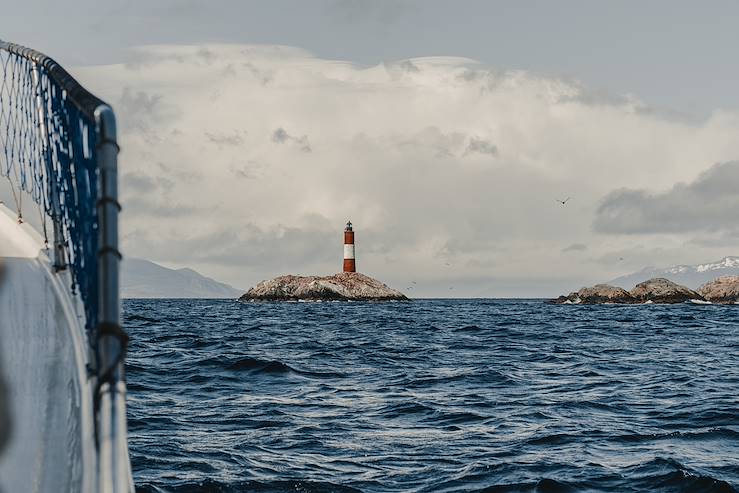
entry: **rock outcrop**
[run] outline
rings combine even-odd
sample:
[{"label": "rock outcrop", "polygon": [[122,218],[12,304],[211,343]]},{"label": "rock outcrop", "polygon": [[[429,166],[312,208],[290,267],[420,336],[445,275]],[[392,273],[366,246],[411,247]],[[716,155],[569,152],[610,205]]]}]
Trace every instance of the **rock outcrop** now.
[{"label": "rock outcrop", "polygon": [[692,300],[703,300],[703,297],[695,291],[664,278],[653,278],[638,284],[629,292],[638,302],[643,303],[649,302],[656,303],[683,303]]},{"label": "rock outcrop", "polygon": [[[710,298],[702,296],[702,294],[664,278],[654,278],[638,284],[630,291],[614,286],[606,284],[598,284],[592,287],[583,288],[566,296],[561,296],[550,302],[560,304],[619,304],[652,303],[666,304],[693,301],[702,301]],[[735,300],[739,301],[739,276],[728,276],[725,281],[715,285],[708,283],[700,289],[712,292],[716,299],[726,299],[718,302],[729,303]],[[718,279],[712,283],[718,283]]]},{"label": "rock outcrop", "polygon": [[702,285],[697,291],[704,299],[713,303],[730,304],[735,304],[739,303],[739,276],[721,276]]},{"label": "rock outcrop", "polygon": [[601,304],[610,303],[629,304],[637,302],[629,292],[619,287],[613,286],[606,284],[598,284],[592,287],[585,287],[576,292],[571,293],[567,296],[562,296],[552,301],[553,303],[564,304]]},{"label": "rock outcrop", "polygon": [[363,274],[350,272],[346,272],[329,276],[322,277],[316,276],[296,276],[290,275],[278,277],[272,280],[262,281],[239,298],[240,301],[295,301],[299,300],[314,301],[332,300],[359,301],[376,301],[409,300],[404,294],[391,288],[377,280]]}]

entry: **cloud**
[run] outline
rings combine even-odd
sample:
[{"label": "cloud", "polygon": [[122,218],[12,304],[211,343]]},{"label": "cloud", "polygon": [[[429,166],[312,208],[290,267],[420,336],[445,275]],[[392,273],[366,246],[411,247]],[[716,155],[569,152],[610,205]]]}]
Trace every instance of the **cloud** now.
[{"label": "cloud", "polygon": [[309,143],[306,135],[299,137],[295,137],[288,134],[284,129],[280,127],[272,133],[272,141],[279,144],[285,144],[285,143],[293,145],[299,149],[304,152],[311,152],[312,150]]},{"label": "cloud", "polygon": [[605,233],[638,234],[702,232],[739,230],[739,221],[735,213],[739,208],[739,160],[716,164],[689,183],[678,183],[666,191],[654,193],[641,189],[620,189],[609,193],[598,207],[594,225],[596,230]]},{"label": "cloud", "polygon": [[243,145],[245,141],[243,135],[236,131],[230,134],[222,133],[216,133],[204,132],[205,137],[211,142],[219,146],[239,146]]},{"label": "cloud", "polygon": [[470,140],[468,145],[464,152],[464,156],[477,153],[478,154],[483,154],[491,156],[495,156],[498,154],[498,150],[496,146],[490,142],[486,140],[480,138],[472,137]]},{"label": "cloud", "polygon": [[122,201],[125,205],[125,211],[128,216],[137,218],[154,217],[160,218],[165,217],[187,216],[198,211],[193,205],[183,201],[181,197],[172,196],[172,191],[176,185],[173,179],[165,175],[156,176],[136,171],[129,171],[122,174],[121,179],[121,195]]},{"label": "cloud", "polygon": [[217,60],[218,55],[213,51],[211,51],[208,47],[204,46],[197,51],[197,56],[201,59],[207,64],[211,64]]},{"label": "cloud", "polygon": [[581,252],[587,250],[587,246],[585,244],[579,243],[569,245],[561,250],[562,253],[573,252]]},{"label": "cloud", "polygon": [[[628,97],[592,97],[577,83],[515,70],[493,68],[465,58],[444,57],[415,58],[409,61],[416,71],[402,61],[366,66],[318,58],[300,49],[281,46],[227,45],[146,47],[136,51],[147,67],[134,70],[125,64],[83,68],[74,73],[95,92],[113,102],[121,123],[122,231],[125,253],[193,267],[235,285],[248,286],[266,277],[289,271],[323,273],[336,272],[342,255],[341,232],[348,218],[356,224],[358,269],[393,285],[413,280],[445,288],[436,295],[448,295],[446,280],[454,278],[456,295],[521,293],[513,286],[555,286],[554,295],[578,285],[619,276],[624,263],[597,260],[633,247],[633,232],[642,230],[643,255],[629,257],[657,264],[666,248],[675,263],[694,263],[728,254],[717,245],[685,245],[700,232],[729,223],[737,205],[729,192],[736,187],[732,163],[739,155],[739,115],[721,110],[700,123],[633,109],[644,105]],[[562,255],[562,245],[587,245],[586,255]],[[577,198],[560,207],[553,199],[570,195]],[[728,162],[696,179],[697,170]]]},{"label": "cloud", "polygon": [[411,154],[428,154],[436,158],[449,158],[458,154],[464,140],[464,135],[457,132],[444,133],[437,126],[429,126],[412,135],[398,135],[392,136],[387,140],[395,145],[401,152]]},{"label": "cloud", "polygon": [[286,142],[291,138],[283,128],[277,128],[273,133],[272,138],[273,142],[282,143]]},{"label": "cloud", "polygon": [[149,140],[160,139],[158,129],[166,122],[176,119],[180,112],[176,105],[170,104],[165,101],[164,95],[148,90],[134,90],[130,87],[124,86],[120,96],[113,100],[121,126],[125,130],[136,130],[144,133]]},{"label": "cloud", "polygon": [[334,0],[329,6],[329,12],[342,22],[358,23],[373,22],[384,24],[395,21],[401,17],[409,8],[404,3],[391,0]]},{"label": "cloud", "polygon": [[162,176],[153,177],[148,175],[136,172],[124,172],[121,177],[121,184],[123,188],[130,190],[135,193],[140,194],[159,193],[165,190],[170,190],[173,186],[173,182],[166,177]]},{"label": "cloud", "polygon": [[399,63],[399,67],[406,71],[407,72],[412,73],[416,73],[420,72],[420,69],[410,60],[405,60]]},{"label": "cloud", "polygon": [[262,168],[258,163],[250,159],[246,164],[236,163],[232,164],[229,169],[236,176],[240,178],[247,179],[257,179],[260,175]]},{"label": "cloud", "polygon": [[189,231],[182,231],[176,242],[167,241],[153,231],[142,229],[135,230],[128,236],[127,241],[137,243],[140,249],[147,252],[147,257],[156,260],[185,264],[202,263],[224,267],[243,266],[251,270],[250,266],[258,265],[265,275],[272,273],[297,273],[310,274],[304,269],[309,265],[321,262],[331,263],[333,260],[338,265],[335,249],[326,248],[325,238],[332,231],[310,228],[294,228],[277,225],[264,229],[252,223],[240,223],[238,228],[220,224],[207,232]]}]

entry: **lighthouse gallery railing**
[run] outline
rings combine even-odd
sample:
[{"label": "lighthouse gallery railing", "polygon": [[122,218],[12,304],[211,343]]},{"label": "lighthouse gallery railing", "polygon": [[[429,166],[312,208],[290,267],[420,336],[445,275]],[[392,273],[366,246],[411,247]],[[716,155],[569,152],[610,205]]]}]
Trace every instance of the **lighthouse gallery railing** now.
[{"label": "lighthouse gallery railing", "polygon": [[53,241],[53,262],[56,270],[70,269],[72,291],[79,293],[85,310],[86,330],[93,354],[95,389],[94,401],[98,455],[98,491],[127,492],[131,487],[126,439],[123,363],[127,338],[120,325],[118,226],[116,122],[112,109],[85,89],[63,68],[52,59],[34,50],[0,40],[0,173],[11,181],[20,221],[24,192],[30,196],[50,222],[54,231],[46,232],[47,219],[42,217],[44,235]]}]

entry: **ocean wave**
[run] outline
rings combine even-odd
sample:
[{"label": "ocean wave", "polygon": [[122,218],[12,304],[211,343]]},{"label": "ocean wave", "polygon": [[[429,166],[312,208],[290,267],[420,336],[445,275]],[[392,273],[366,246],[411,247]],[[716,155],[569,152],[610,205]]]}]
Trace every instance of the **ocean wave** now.
[{"label": "ocean wave", "polygon": [[483,330],[482,328],[476,325],[467,325],[456,329],[454,329],[454,332],[463,333],[477,333]]},{"label": "ocean wave", "polygon": [[719,439],[736,440],[739,444],[739,432],[732,429],[724,428],[712,428],[699,431],[677,431],[662,433],[638,434],[640,433],[622,435],[613,437],[611,440],[627,442],[641,442],[659,440],[694,440]]},{"label": "ocean wave", "polygon": [[138,314],[124,314],[124,322],[145,322],[149,324],[161,323],[161,320],[148,317]]},{"label": "ocean wave", "polygon": [[504,484],[491,486],[478,490],[476,490],[480,493],[566,493],[578,491],[576,488],[565,482],[547,478],[544,478],[537,481],[508,484]]},{"label": "ocean wave", "polygon": [[226,364],[224,368],[234,371],[248,371],[256,373],[284,374],[296,371],[293,368],[283,362],[274,360],[265,360],[249,357],[245,357]]},{"label": "ocean wave", "polygon": [[328,482],[317,482],[293,480],[277,481],[255,481],[225,482],[207,479],[196,481],[177,481],[175,485],[164,488],[153,484],[148,483],[137,485],[136,493],[243,493],[247,492],[262,493],[362,493],[362,491],[355,488],[333,484]]},{"label": "ocean wave", "polygon": [[637,490],[671,493],[736,493],[737,489],[726,481],[709,476],[692,470],[673,458],[658,457],[645,463],[632,466],[628,472],[633,478],[630,482],[632,487]]},{"label": "ocean wave", "polygon": [[401,417],[406,417],[410,415],[426,415],[437,411],[433,407],[417,402],[406,401],[404,402],[396,403],[383,407],[374,414],[376,414],[387,419],[391,419]]},{"label": "ocean wave", "polygon": [[236,372],[245,371],[257,374],[266,374],[279,375],[292,374],[316,378],[336,378],[334,379],[344,378],[345,375],[337,372],[325,371],[316,371],[296,369],[281,361],[275,360],[264,360],[252,357],[245,357],[232,361],[223,363],[227,370]]}]

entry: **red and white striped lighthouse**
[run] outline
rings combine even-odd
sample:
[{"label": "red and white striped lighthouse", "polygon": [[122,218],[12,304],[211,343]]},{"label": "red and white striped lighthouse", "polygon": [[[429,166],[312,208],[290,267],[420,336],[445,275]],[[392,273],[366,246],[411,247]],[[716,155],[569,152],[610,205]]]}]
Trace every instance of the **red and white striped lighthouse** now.
[{"label": "red and white striped lighthouse", "polygon": [[344,231],[344,249],[343,272],[356,272],[355,259],[355,255],[354,234],[351,221],[348,221]]}]

